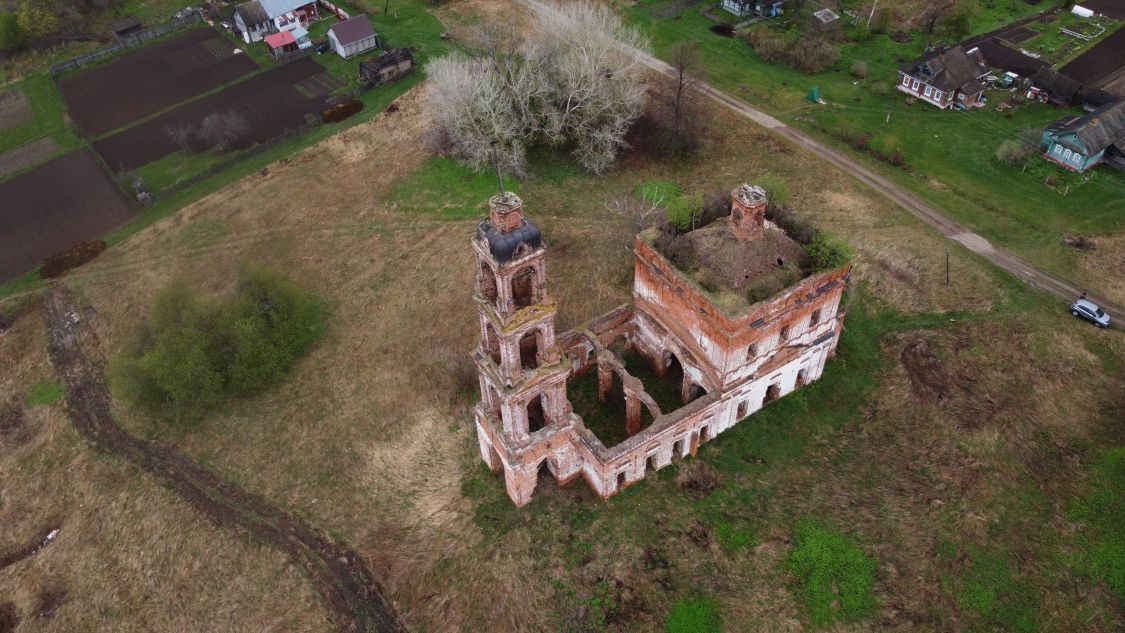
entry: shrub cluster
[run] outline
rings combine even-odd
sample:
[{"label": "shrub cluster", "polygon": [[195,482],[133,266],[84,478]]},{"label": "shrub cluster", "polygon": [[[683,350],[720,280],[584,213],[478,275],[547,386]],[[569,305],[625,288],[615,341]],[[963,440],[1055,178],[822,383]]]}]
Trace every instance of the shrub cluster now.
[{"label": "shrub cluster", "polygon": [[804,245],[809,258],[809,263],[814,273],[838,268],[850,261],[852,255],[846,243],[825,231],[814,227],[806,218],[795,212],[787,205],[779,203],[771,203],[766,212],[766,218],[779,226],[793,239]]},{"label": "shrub cluster", "polygon": [[798,71],[810,74],[821,72],[836,64],[840,57],[840,53],[836,44],[824,37],[803,36],[788,42],[784,36],[769,28],[764,27],[751,30],[747,36],[748,41],[758,55],[768,61],[783,64]]},{"label": "shrub cluster", "polygon": [[174,421],[194,421],[228,397],[249,395],[277,383],[298,356],[324,333],[326,309],[321,300],[302,291],[275,271],[248,266],[241,274],[234,296],[222,300],[196,295],[183,281],[169,283],[157,296],[151,317],[142,324],[135,342],[112,361],[109,374],[114,385],[128,402],[154,415]]},{"label": "shrub cluster", "polygon": [[832,128],[818,121],[814,121],[811,125],[815,129],[847,143],[856,150],[866,153],[882,162],[910,171],[906,163],[905,156],[901,149],[896,149],[890,154],[870,145],[874,135],[868,132],[862,132],[858,133],[847,130]]}]

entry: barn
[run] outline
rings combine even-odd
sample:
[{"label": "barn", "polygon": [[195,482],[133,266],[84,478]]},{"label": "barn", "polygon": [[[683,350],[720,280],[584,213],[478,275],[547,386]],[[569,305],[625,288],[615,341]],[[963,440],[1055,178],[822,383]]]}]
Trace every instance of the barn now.
[{"label": "barn", "polygon": [[329,44],[341,57],[346,59],[380,46],[379,39],[366,15],[360,14],[335,24],[328,31]]}]

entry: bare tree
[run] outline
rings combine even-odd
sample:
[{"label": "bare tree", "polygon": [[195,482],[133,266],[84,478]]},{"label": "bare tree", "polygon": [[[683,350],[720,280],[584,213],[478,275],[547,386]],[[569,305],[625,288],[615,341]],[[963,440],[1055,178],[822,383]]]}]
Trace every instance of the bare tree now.
[{"label": "bare tree", "polygon": [[654,200],[644,199],[627,193],[612,200],[606,200],[605,209],[612,214],[624,220],[627,225],[631,235],[642,232],[652,224],[653,219],[658,218],[665,212],[665,207],[663,197],[658,197]]},{"label": "bare tree", "polygon": [[237,111],[231,110],[223,113],[213,112],[207,115],[200,124],[197,134],[208,146],[216,147],[221,151],[226,151],[236,141],[244,136],[249,130],[249,122]]},{"label": "bare tree", "polygon": [[702,120],[703,112],[698,103],[698,95],[695,90],[702,80],[705,68],[696,42],[677,42],[671,49],[670,63],[675,73],[672,94],[668,101],[668,105],[671,118],[669,127],[671,151],[676,154],[687,154],[693,152],[698,148],[703,129]]},{"label": "bare tree", "polygon": [[172,144],[179,148],[182,152],[189,150],[191,141],[194,137],[196,133],[195,129],[189,124],[174,124],[166,126],[164,130],[165,134]]},{"label": "bare tree", "polygon": [[431,62],[426,69],[431,82],[426,108],[434,126],[446,129],[452,153],[480,168],[490,161],[494,140],[502,167],[522,174],[528,146],[569,147],[583,167],[600,174],[612,163],[628,129],[643,107],[645,93],[644,70],[628,47],[648,48],[641,34],[603,5],[584,2],[564,5],[535,5],[533,24],[525,40],[492,27],[481,30],[478,36],[485,54],[478,58],[455,54]]},{"label": "bare tree", "polygon": [[955,3],[950,0],[941,0],[930,3],[923,11],[919,18],[919,22],[921,29],[927,34],[927,42],[926,49],[931,46],[934,34],[938,26],[945,17],[950,13]]}]

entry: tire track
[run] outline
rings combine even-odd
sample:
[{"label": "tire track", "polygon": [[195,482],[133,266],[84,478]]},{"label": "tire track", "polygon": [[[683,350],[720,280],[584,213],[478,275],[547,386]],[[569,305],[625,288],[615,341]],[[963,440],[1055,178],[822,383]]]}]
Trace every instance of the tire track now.
[{"label": "tire track", "polygon": [[102,369],[88,358],[86,347],[92,347],[92,333],[85,332],[72,294],[63,284],[55,284],[46,293],[45,316],[49,333],[49,357],[57,373],[68,387],[67,404],[69,418],[82,437],[93,446],[118,456],[141,469],[178,494],[219,527],[245,531],[286,553],[293,564],[304,570],[324,600],[339,630],[351,633],[368,632],[399,633],[404,630],[380,585],[359,555],[346,544],[336,542],[308,522],[274,506],[264,499],[200,466],[175,448],[134,437],[119,426],[111,414],[109,394]]}]

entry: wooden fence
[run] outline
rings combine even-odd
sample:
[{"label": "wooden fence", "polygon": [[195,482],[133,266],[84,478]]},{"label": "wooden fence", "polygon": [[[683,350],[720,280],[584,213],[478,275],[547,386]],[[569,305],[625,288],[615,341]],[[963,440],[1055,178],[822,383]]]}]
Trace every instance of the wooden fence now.
[{"label": "wooden fence", "polygon": [[147,200],[143,201],[144,205],[148,206],[182,191],[236,165],[241,162],[266,151],[294,137],[319,127],[322,123],[319,112],[313,114],[309,121],[298,127],[290,129],[264,142],[256,144],[251,147],[236,154],[202,172],[159,191],[150,194]]},{"label": "wooden fence", "polygon": [[172,20],[167,23],[122,36],[117,44],[96,50],[50,66],[50,73],[55,76],[98,61],[104,58],[143,44],[183,28],[203,22],[203,15],[199,11],[184,17]]}]

